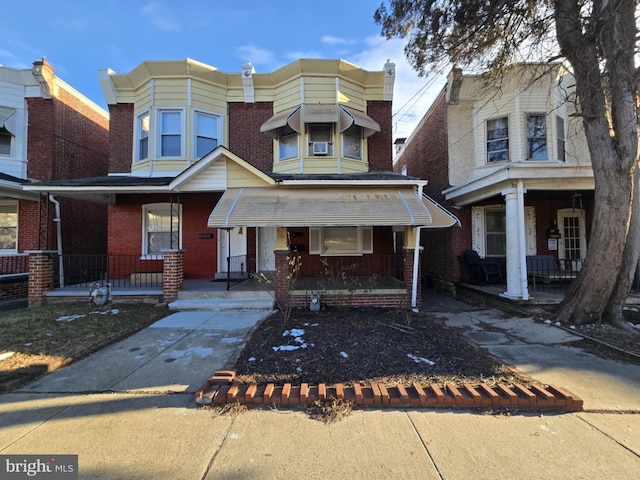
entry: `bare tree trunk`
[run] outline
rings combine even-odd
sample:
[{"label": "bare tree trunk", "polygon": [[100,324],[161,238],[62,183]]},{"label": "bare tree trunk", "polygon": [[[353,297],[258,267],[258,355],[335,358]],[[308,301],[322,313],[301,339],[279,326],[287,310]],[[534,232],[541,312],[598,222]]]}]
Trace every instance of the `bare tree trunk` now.
[{"label": "bare tree trunk", "polygon": [[611,296],[608,302],[603,315],[603,321],[614,325],[620,328],[630,329],[623,316],[622,310],[632,285],[638,264],[638,259],[640,255],[640,196],[638,190],[640,185],[638,176],[640,172],[637,166],[632,176],[633,194],[631,222],[629,224],[629,231],[624,251],[622,264]]},{"label": "bare tree trunk", "polygon": [[[582,32],[580,2],[574,0],[556,0],[556,33],[561,50],[573,67],[580,110],[591,157],[595,183],[595,204],[589,248],[583,269],[567,293],[556,314],[556,319],[562,322],[579,324],[600,321],[614,293],[627,244],[632,211],[633,179],[638,153],[635,73],[633,51],[625,52],[623,47],[635,44],[635,0],[623,0],[595,4],[587,31]],[[604,72],[600,71],[600,54],[606,59]],[[633,255],[635,251],[632,238],[628,255]],[[605,91],[609,92],[609,100],[605,96]]]}]

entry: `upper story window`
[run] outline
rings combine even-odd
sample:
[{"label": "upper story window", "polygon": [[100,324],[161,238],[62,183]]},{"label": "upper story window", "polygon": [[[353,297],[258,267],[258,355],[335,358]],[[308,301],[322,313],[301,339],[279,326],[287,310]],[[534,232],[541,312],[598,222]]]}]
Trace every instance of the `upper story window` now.
[{"label": "upper story window", "polygon": [[148,111],[138,115],[136,122],[136,134],[137,144],[136,161],[142,161],[149,158],[149,113]]},{"label": "upper story window", "polygon": [[556,129],[557,127],[557,150],[558,160],[565,162],[566,160],[566,144],[565,127],[565,123],[563,117],[557,116]]},{"label": "upper story window", "polygon": [[159,149],[160,157],[181,157],[183,149],[183,133],[182,110],[158,110],[159,128]]},{"label": "upper story window", "polygon": [[0,155],[4,155],[11,156],[12,152],[13,135],[4,127],[0,127]]},{"label": "upper story window", "polygon": [[526,120],[527,142],[527,159],[532,160],[547,160],[548,158],[547,138],[546,129],[546,116],[543,114],[527,114]]},{"label": "upper story window", "polygon": [[361,160],[362,158],[362,146],[363,140],[362,129],[360,126],[353,124],[343,132],[343,155],[349,158]]},{"label": "upper story window", "polygon": [[298,141],[299,137],[298,133],[289,126],[287,125],[279,129],[278,134],[279,156],[279,160],[283,160],[298,157]]},{"label": "upper story window", "polygon": [[333,156],[333,142],[332,138],[333,132],[333,124],[308,124],[308,142],[309,146],[308,151],[308,156]]},{"label": "upper story window", "polygon": [[196,158],[201,158],[218,146],[219,130],[219,116],[202,112],[195,112],[195,137],[194,141]]},{"label": "upper story window", "polygon": [[486,124],[487,136],[487,161],[490,163],[502,161],[507,161],[509,158],[509,140],[508,117],[502,117],[496,119],[488,120]]},{"label": "upper story window", "polygon": [[161,254],[162,250],[181,248],[180,241],[180,208],[179,204],[162,203],[143,205],[143,242],[142,249],[143,255],[150,255]]},{"label": "upper story window", "polygon": [[18,210],[18,206],[17,202],[0,202],[0,252],[5,253],[15,253],[17,249]]}]

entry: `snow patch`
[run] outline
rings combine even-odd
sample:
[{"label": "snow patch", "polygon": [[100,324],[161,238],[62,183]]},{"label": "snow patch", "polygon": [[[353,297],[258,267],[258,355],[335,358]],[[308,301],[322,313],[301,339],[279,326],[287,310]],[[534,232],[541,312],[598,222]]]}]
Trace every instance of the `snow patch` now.
[{"label": "snow patch", "polygon": [[435,362],[432,361],[426,358],[417,356],[412,354],[407,354],[407,357],[414,361],[416,363],[425,363],[431,366],[435,366]]}]

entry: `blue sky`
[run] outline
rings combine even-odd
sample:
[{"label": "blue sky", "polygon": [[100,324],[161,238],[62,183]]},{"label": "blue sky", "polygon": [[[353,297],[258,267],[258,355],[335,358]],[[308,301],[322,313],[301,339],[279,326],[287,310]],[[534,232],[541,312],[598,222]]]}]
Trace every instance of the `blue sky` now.
[{"label": "blue sky", "polygon": [[127,73],[145,60],[172,60],[190,58],[213,66],[225,72],[239,72],[242,64],[251,60],[257,72],[269,72],[299,58],[342,58],[368,70],[381,70],[387,58],[397,64],[394,100],[394,138],[408,136],[445,83],[442,77],[419,77],[408,65],[403,55],[404,40],[387,41],[380,36],[380,28],[373,20],[373,14],[381,0],[270,1],[266,0],[222,1],[184,0],[180,2],[165,0],[111,0],[107,3],[82,0],[4,0],[0,28],[0,65],[19,69],[30,68],[33,62],[45,56],[55,69],[56,75],[98,104],[106,108],[98,80],[98,69],[109,68],[118,73]]}]

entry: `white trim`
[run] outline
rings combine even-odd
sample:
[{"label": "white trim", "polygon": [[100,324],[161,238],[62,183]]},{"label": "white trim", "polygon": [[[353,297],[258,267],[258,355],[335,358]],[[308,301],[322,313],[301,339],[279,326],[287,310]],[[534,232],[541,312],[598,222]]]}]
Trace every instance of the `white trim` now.
[{"label": "white trim", "polygon": [[[155,142],[154,142],[156,149],[154,158],[161,159],[180,159],[185,157],[186,147],[186,129],[185,108],[181,107],[162,107],[156,109],[155,120],[156,118],[156,123],[154,131],[155,133]],[[180,137],[180,154],[176,156],[162,156],[162,113],[180,113],[180,132],[172,132],[174,135],[179,133]]]},{"label": "white trim", "polygon": [[[147,238],[148,230],[147,219],[148,211],[152,208],[156,208],[163,211],[170,211],[172,203],[167,202],[160,202],[156,203],[142,204],[142,240],[141,253],[142,251],[141,259],[162,259],[163,257],[162,253],[150,253],[148,250]],[[179,209],[178,214],[178,229],[179,235],[178,241],[179,245],[172,248],[182,248],[182,205],[178,204]]]},{"label": "white trim", "polygon": [[199,156],[197,152],[198,123],[197,120],[199,115],[204,115],[210,117],[215,117],[216,121],[216,130],[215,134],[216,146],[213,150],[219,146],[223,142],[221,142],[223,131],[223,123],[224,119],[223,115],[217,112],[197,108],[193,108],[191,115],[191,151],[192,157],[195,159],[203,158],[207,152],[203,156]]},{"label": "white trim", "polygon": [[[340,226],[338,227],[309,227],[309,254],[325,256],[358,256],[373,253],[374,249],[373,242],[373,227],[367,226],[344,227]],[[326,250],[324,244],[324,236],[328,228],[337,229],[356,228],[356,244],[355,249],[348,251],[336,251]],[[368,242],[369,248],[365,249],[364,247]]]}]

